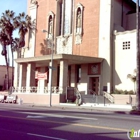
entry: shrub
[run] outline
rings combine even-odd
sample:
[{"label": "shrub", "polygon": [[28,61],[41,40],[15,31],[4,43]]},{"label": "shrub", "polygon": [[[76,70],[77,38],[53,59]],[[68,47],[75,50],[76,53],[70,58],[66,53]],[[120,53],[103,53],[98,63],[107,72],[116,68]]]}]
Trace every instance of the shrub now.
[{"label": "shrub", "polygon": [[121,90],[115,89],[113,93],[114,94],[129,95],[133,95],[134,93],[134,91],[132,90],[129,91],[125,90]]}]

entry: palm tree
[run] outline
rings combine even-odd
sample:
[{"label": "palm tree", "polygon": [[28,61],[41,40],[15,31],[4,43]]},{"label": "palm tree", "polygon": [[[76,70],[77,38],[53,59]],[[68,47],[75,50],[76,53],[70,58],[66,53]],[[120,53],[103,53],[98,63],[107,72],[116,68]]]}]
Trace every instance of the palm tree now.
[{"label": "palm tree", "polygon": [[[0,20],[0,27],[3,32],[4,32],[7,37],[9,41],[9,45],[13,44],[12,43],[13,37],[12,39],[13,32],[16,28],[15,23],[18,23],[15,21],[17,21],[15,17],[15,13],[13,11],[7,10],[3,13],[2,12],[2,16]],[[10,45],[12,57],[12,81],[11,86],[13,86],[13,79],[14,73],[13,68],[14,66],[13,65],[13,61],[14,57],[13,59],[14,55],[13,57],[12,45],[11,47]],[[6,62],[7,67],[9,67],[9,64],[8,66]]]},{"label": "palm tree", "polygon": [[0,33],[0,43],[2,46],[2,50],[1,54],[5,57],[5,59],[7,70],[7,86],[6,90],[8,88],[9,90],[9,63],[7,57],[7,50],[6,46],[9,45],[9,39],[8,39],[6,34],[2,31]]},{"label": "palm tree", "polygon": [[[26,16],[24,12],[19,14],[19,16],[15,16],[15,13],[13,11],[7,10],[3,13],[2,12],[2,16],[0,20],[0,27],[3,32],[4,32],[7,37],[8,41],[11,46],[10,45],[11,50],[12,60],[12,85],[13,87],[13,83],[14,69],[13,71],[14,65],[13,67],[14,63],[14,57],[13,52],[15,49],[16,48],[14,47],[21,48],[25,46],[25,36],[29,29],[32,29],[33,25],[31,21],[31,17],[27,15]],[[14,30],[15,30],[18,29],[19,31],[19,39],[13,39],[13,34]],[[6,63],[6,64],[8,68],[7,61]],[[18,49],[16,49],[16,50],[20,50]],[[6,55],[7,57],[7,54]]]},{"label": "palm tree", "polygon": [[4,31],[7,36],[9,40],[11,40],[14,28],[13,23],[13,21],[15,13],[13,11],[7,10],[6,9],[5,13],[2,13],[1,23],[2,27],[1,25],[3,31]]},{"label": "palm tree", "polygon": [[32,30],[33,28],[34,30],[34,22],[31,21],[31,17],[27,15],[25,15],[24,11],[22,14],[21,12],[17,18],[18,23],[17,26],[19,30],[19,45],[18,43],[19,48],[21,48],[25,46],[25,36],[27,32]]},{"label": "palm tree", "polygon": [[[3,46],[3,54],[5,57],[7,69],[7,71],[9,66],[7,58],[7,53],[6,46],[9,45],[10,45],[12,57],[12,87],[13,85],[13,79],[14,73],[13,69],[14,61],[13,63],[14,59],[13,52],[15,50],[20,50],[16,48],[21,48],[25,46],[25,36],[26,34],[29,30],[34,28],[34,22],[31,22],[31,17],[27,15],[26,16],[24,12],[19,14],[18,16],[15,16],[15,13],[13,11],[7,10],[3,13],[2,12],[2,16],[0,20],[0,28],[2,32],[5,36],[4,37],[6,37],[7,43],[3,44],[3,34],[0,35],[2,36],[1,39],[2,42],[0,43],[5,45],[1,45]],[[19,31],[19,38],[13,39],[13,34],[14,30],[15,30],[18,29]],[[9,71],[8,72],[9,74]],[[9,79],[8,80],[9,82]],[[8,87],[9,89],[9,86]]]}]

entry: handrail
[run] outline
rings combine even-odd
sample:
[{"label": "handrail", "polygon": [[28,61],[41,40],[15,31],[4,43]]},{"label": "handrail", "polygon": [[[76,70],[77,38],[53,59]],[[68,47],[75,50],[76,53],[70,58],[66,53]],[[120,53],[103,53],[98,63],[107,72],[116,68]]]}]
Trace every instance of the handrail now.
[{"label": "handrail", "polygon": [[91,89],[88,90],[94,95],[97,95],[97,93]]},{"label": "handrail", "polygon": [[106,92],[104,92],[104,97],[105,97],[112,103],[114,103],[114,97],[110,94]]}]

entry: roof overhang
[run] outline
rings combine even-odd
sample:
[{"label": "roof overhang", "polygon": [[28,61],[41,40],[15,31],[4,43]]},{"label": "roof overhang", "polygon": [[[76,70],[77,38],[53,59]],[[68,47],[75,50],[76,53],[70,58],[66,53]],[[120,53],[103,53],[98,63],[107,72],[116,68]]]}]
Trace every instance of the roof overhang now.
[{"label": "roof overhang", "polygon": [[[91,63],[101,63],[103,60],[103,58],[94,57],[84,56],[77,55],[65,54],[53,54],[53,60],[56,61],[66,60],[68,63],[69,64],[76,64]],[[50,62],[51,58],[51,55],[46,55],[44,56],[33,57],[21,58],[16,59],[14,60],[18,63],[28,63],[35,62],[37,64],[42,64],[44,63],[45,65]]]}]

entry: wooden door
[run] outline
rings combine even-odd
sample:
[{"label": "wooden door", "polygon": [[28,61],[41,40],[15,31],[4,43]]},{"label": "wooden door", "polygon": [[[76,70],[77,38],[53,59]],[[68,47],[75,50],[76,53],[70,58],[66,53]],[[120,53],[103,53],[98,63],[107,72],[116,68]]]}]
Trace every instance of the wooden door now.
[{"label": "wooden door", "polygon": [[91,80],[91,88],[94,93],[98,95],[99,91],[99,77],[92,77]]}]

